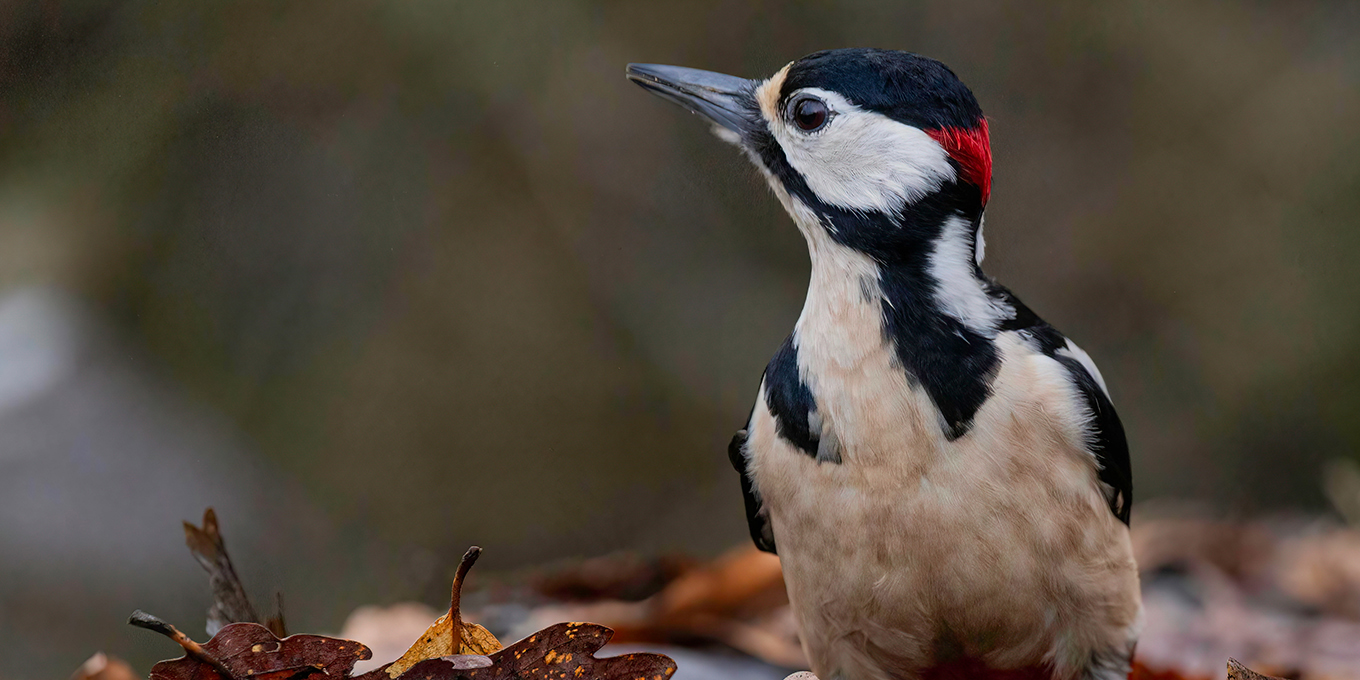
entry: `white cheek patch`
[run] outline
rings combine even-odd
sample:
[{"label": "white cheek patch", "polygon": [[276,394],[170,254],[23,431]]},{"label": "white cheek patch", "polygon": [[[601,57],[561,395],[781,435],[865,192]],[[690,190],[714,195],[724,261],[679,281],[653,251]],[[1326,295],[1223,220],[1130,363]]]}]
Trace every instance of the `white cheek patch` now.
[{"label": "white cheek patch", "polygon": [[800,91],[823,98],[831,109],[833,117],[821,131],[810,134],[797,130],[779,117],[768,121],[771,130],[783,149],[790,165],[804,177],[812,191],[825,203],[852,211],[892,213],[936,190],[941,184],[955,179],[956,173],[943,147],[922,130],[893,120],[880,114],[860,109],[835,93],[817,88],[808,88]]},{"label": "white cheek patch", "polygon": [[983,283],[975,274],[973,269],[976,255],[970,236],[971,224],[963,218],[952,216],[945,221],[943,233],[935,242],[928,263],[928,271],[936,282],[935,298],[942,311],[958,320],[971,330],[985,337],[995,337],[1001,323],[1014,317],[1015,312],[1010,306],[988,294]]}]

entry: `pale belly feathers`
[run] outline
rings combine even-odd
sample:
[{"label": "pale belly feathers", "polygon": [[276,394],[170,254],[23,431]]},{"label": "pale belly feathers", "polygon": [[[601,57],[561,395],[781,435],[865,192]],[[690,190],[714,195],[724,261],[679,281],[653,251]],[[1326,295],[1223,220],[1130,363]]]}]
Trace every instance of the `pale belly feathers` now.
[{"label": "pale belly feathers", "polygon": [[[1057,677],[1115,677],[1124,671],[1141,621],[1137,574],[1126,527],[1111,512],[1097,482],[1094,458],[1084,449],[1083,414],[1075,410],[1071,384],[1056,361],[1032,350],[1012,331],[995,337],[1002,358],[991,396],[977,413],[968,434],[949,442],[931,401],[895,363],[889,342],[872,340],[879,332],[872,305],[839,306],[836,319],[801,319],[797,336],[800,372],[816,397],[821,425],[840,439],[841,463],[820,462],[781,439],[766,404],[764,384],[752,416],[746,453],[755,484],[771,520],[790,597],[813,669],[822,679],[868,680],[909,677],[952,656],[976,659],[995,669],[1047,664]],[[855,353],[821,351],[823,346],[862,348]]]}]

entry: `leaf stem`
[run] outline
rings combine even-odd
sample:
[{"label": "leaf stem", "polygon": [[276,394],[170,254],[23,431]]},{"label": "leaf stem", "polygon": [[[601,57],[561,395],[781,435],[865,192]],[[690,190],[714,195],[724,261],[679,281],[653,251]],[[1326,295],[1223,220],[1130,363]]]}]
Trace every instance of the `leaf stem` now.
[{"label": "leaf stem", "polygon": [[461,592],[466,576],[479,557],[482,549],[477,546],[471,546],[462,557],[454,578],[451,589],[450,617],[452,621],[453,653],[458,655],[463,647],[462,634],[463,623],[460,610],[461,600]]}]

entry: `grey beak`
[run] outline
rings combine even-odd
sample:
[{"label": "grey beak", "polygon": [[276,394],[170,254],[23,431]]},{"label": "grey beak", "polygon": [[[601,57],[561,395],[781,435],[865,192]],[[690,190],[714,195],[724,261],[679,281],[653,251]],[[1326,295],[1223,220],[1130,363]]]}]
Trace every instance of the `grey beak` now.
[{"label": "grey beak", "polygon": [[651,64],[628,64],[626,72],[627,78],[660,97],[669,100],[722,127],[742,135],[760,122],[754,119],[757,114],[750,102],[756,81],[718,73],[682,67]]}]

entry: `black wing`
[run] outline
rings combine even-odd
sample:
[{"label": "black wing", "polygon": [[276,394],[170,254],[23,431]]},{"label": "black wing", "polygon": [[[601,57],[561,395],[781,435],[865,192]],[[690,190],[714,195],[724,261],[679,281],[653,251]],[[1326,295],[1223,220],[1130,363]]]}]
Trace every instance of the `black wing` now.
[{"label": "black wing", "polygon": [[757,548],[765,552],[776,553],[776,549],[771,525],[768,516],[761,511],[761,504],[752,479],[746,468],[746,459],[744,451],[748,436],[747,429],[737,431],[728,447],[729,460],[741,477],[741,485],[750,535]]},{"label": "black wing", "polygon": [[1129,524],[1132,501],[1132,484],[1131,465],[1127,442],[1122,423],[1109,398],[1094,378],[1078,360],[1070,356],[1059,355],[1052,357],[1069,370],[1093,417],[1089,425],[1092,436],[1091,451],[1096,456],[1099,466],[1098,478],[1110,488],[1107,499],[1113,512],[1125,524]]},{"label": "black wing", "polygon": [[1067,370],[1091,414],[1089,429],[1091,437],[1090,448],[1098,463],[1098,479],[1108,487],[1107,498],[1111,511],[1125,524],[1129,524],[1132,502],[1132,472],[1128,446],[1122,423],[1109,397],[1081,362],[1067,350],[1068,339],[1041,319],[1007,290],[998,286],[997,290],[1016,310],[1016,319],[1003,325],[1002,329],[1019,331],[1033,342],[1046,355],[1054,359]]}]

